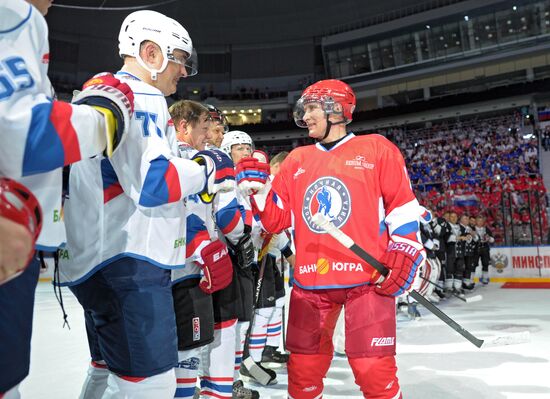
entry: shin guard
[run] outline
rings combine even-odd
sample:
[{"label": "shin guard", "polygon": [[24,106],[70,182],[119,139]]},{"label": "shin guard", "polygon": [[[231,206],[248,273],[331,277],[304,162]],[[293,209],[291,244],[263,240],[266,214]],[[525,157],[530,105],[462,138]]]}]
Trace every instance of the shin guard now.
[{"label": "shin guard", "polygon": [[320,354],[312,355],[308,355],[291,353],[288,364],[288,388],[289,398],[296,399],[314,399],[321,398],[324,386],[323,379],[326,375],[332,359],[332,355],[324,355]]},{"label": "shin guard", "polygon": [[355,376],[355,381],[362,391],[365,398],[372,399],[398,399],[402,398],[401,392],[398,380],[396,375],[397,369],[394,356],[387,356],[383,357],[375,357],[349,358],[348,360]]}]

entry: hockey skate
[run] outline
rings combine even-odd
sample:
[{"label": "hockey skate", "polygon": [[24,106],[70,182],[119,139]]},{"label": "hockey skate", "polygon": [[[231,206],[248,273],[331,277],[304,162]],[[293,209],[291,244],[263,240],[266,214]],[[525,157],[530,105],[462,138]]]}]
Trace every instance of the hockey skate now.
[{"label": "hockey skate", "polygon": [[460,297],[464,299],[465,299],[465,291],[461,288],[453,288],[452,291],[455,295]]},{"label": "hockey skate", "polygon": [[425,297],[431,302],[435,304],[438,304],[440,301],[440,297],[434,292],[433,292]]},{"label": "hockey skate", "polygon": [[[267,386],[277,384],[276,376],[276,372],[270,369],[265,367],[258,363],[252,361],[252,365],[248,367],[247,366],[246,362],[243,362],[240,369],[240,373],[247,381],[261,385]],[[252,360],[251,358],[248,359]]]},{"label": "hockey skate", "polygon": [[421,315],[417,307],[418,304],[416,302],[412,302],[408,304],[407,314],[411,320],[414,320],[421,317]]},{"label": "hockey skate", "polygon": [[484,286],[488,285],[490,280],[489,279],[488,277],[482,277],[481,276],[480,281]]},{"label": "hockey skate", "polygon": [[276,347],[266,345],[262,353],[262,357],[261,362],[263,364],[275,364],[279,365],[288,363],[289,356],[288,354],[279,352]]},{"label": "hockey skate", "polygon": [[[435,288],[433,292],[440,298],[438,299],[445,299],[447,298],[443,290]],[[441,287],[443,284],[440,283]]]},{"label": "hockey skate", "polygon": [[244,387],[242,380],[238,380],[233,383],[232,392],[232,398],[235,399],[259,399],[260,397],[259,392],[255,390],[254,390]]}]

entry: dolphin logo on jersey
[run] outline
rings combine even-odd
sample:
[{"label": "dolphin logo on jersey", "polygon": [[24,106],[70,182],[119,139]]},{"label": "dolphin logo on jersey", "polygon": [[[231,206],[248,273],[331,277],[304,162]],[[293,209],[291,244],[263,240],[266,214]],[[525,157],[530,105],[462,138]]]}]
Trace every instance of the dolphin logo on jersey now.
[{"label": "dolphin logo on jersey", "polygon": [[310,230],[316,233],[323,234],[326,232],[312,222],[312,216],[319,212],[326,216],[339,228],[346,223],[349,217],[351,210],[351,204],[350,191],[342,181],[334,177],[327,176],[319,178],[308,186],[305,192],[302,207],[302,216]]}]

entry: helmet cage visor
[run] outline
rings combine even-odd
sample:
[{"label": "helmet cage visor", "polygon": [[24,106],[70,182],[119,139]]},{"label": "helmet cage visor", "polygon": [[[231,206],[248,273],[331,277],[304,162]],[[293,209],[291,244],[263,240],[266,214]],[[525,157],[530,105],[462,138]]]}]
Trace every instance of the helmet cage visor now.
[{"label": "helmet cage visor", "polygon": [[323,96],[313,95],[307,95],[301,97],[297,102],[294,108],[293,113],[294,120],[297,126],[302,128],[306,128],[308,126],[304,120],[307,105],[314,103],[320,104],[322,111],[328,116],[331,114],[338,114],[343,115],[343,112],[336,112],[334,109],[335,101],[331,96],[321,95]]},{"label": "helmet cage visor", "polygon": [[196,75],[198,72],[198,57],[195,49],[193,49],[190,57],[187,52],[183,50],[180,50],[185,52],[186,56],[184,57],[177,57],[174,52],[169,50],[166,52],[166,56],[167,60],[183,66],[185,67],[187,76],[188,77]]}]

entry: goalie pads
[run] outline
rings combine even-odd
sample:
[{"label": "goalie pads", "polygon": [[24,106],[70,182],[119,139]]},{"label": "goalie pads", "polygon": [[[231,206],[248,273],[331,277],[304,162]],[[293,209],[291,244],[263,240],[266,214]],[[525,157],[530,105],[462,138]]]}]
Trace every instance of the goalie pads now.
[{"label": "goalie pads", "polygon": [[74,96],[72,102],[75,104],[83,104],[91,106],[104,115],[106,127],[106,139],[107,145],[103,155],[110,157],[127,136],[130,123],[130,119],[133,114],[134,102],[134,94],[128,85],[119,81],[115,76],[109,73],[102,73],[95,76],[83,84],[83,90]]}]

